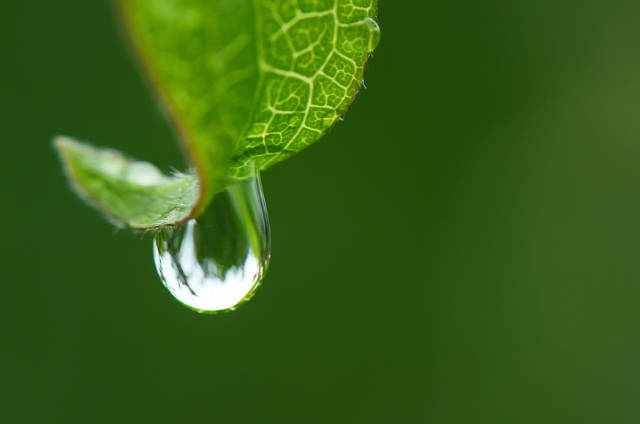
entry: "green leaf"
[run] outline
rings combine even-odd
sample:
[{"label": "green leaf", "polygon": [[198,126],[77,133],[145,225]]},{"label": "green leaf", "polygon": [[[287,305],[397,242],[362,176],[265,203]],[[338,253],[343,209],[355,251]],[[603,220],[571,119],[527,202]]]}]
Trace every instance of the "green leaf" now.
[{"label": "green leaf", "polygon": [[[149,228],[178,223],[202,212],[212,195],[234,181],[248,177],[252,164],[263,170],[291,156],[318,140],[347,109],[360,88],[365,64],[379,40],[379,29],[374,19],[377,8],[377,0],[119,0],[119,10],[137,55],[148,78],[177,131],[193,169],[192,173],[171,177],[162,175],[151,165],[127,159],[113,152],[89,147],[63,140],[56,144],[73,184],[81,194],[114,220],[138,228]],[[154,184],[142,184],[126,172],[141,166],[158,174]],[[111,172],[116,163],[120,172]]]},{"label": "green leaf", "polygon": [[199,193],[197,178],[193,175],[181,174],[173,176],[165,176],[152,164],[131,160],[114,150],[108,149],[100,149],[83,144],[64,137],[58,137],[53,141],[63,160],[68,178],[72,183],[77,193],[91,204],[101,210],[116,224],[126,224],[134,228],[147,228],[173,224],[188,218]]}]

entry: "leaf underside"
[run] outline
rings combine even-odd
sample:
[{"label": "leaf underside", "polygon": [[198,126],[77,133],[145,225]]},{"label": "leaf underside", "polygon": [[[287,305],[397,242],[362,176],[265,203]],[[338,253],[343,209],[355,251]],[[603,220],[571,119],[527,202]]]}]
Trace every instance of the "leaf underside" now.
[{"label": "leaf underside", "polygon": [[119,10],[135,51],[147,76],[179,135],[193,169],[191,173],[172,176],[162,175],[153,165],[128,159],[112,150],[99,149],[61,138],[55,143],[73,185],[80,194],[115,222],[137,228],[152,228],[179,223],[202,212],[211,196],[233,182],[248,177],[253,164],[263,170],[295,154],[318,140],[347,109],[360,88],[365,64],[379,40],[379,29],[374,19],[377,9],[377,0],[119,0]]}]

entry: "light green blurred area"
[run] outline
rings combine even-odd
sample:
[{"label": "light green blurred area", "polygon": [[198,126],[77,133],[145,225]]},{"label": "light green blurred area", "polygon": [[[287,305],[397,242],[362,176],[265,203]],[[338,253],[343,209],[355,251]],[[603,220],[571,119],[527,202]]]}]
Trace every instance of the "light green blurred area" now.
[{"label": "light green blurred area", "polygon": [[9,0],[1,8],[0,115],[2,119],[2,267],[0,389],[3,422],[85,423],[215,421],[305,423],[632,423],[638,421],[640,288],[639,245],[640,81],[640,4],[635,1],[591,1],[381,2],[382,41],[367,71],[367,86],[347,116],[322,142],[267,173],[263,179],[271,214],[274,256],[271,272],[255,300],[235,314],[221,318],[196,316],[170,299],[153,273],[150,238],[116,231],[70,193],[48,140],[58,132],[117,148],[170,169],[183,167],[177,144],[118,38],[108,2],[66,1],[36,3]]}]

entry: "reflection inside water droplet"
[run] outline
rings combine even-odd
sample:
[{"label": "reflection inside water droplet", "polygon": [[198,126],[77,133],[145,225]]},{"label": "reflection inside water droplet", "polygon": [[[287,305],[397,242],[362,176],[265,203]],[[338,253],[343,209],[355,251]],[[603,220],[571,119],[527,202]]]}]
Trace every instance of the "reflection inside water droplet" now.
[{"label": "reflection inside water droplet", "polygon": [[188,221],[185,225],[164,229],[157,233],[153,242],[153,250],[156,269],[164,285],[177,300],[188,307],[203,313],[215,313],[234,309],[253,295],[265,273],[270,259],[270,239],[268,217],[258,171],[252,178],[233,185],[214,196],[208,208],[199,218]]}]

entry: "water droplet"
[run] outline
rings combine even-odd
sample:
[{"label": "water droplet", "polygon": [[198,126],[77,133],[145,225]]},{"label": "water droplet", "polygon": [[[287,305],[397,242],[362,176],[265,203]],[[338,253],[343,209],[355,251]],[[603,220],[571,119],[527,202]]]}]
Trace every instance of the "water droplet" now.
[{"label": "water droplet", "polygon": [[373,52],[378,45],[380,41],[381,30],[378,24],[374,19],[370,18],[365,18],[365,22],[369,30],[369,36],[370,36],[368,48],[369,52]]},{"label": "water droplet", "polygon": [[201,216],[180,226],[164,229],[157,233],[153,242],[153,250],[156,269],[164,285],[179,302],[198,312],[213,313],[234,310],[237,306],[251,298],[264,276],[270,260],[270,232],[267,212],[258,171],[254,171],[252,178],[230,186],[225,190],[215,195],[207,209]]}]

